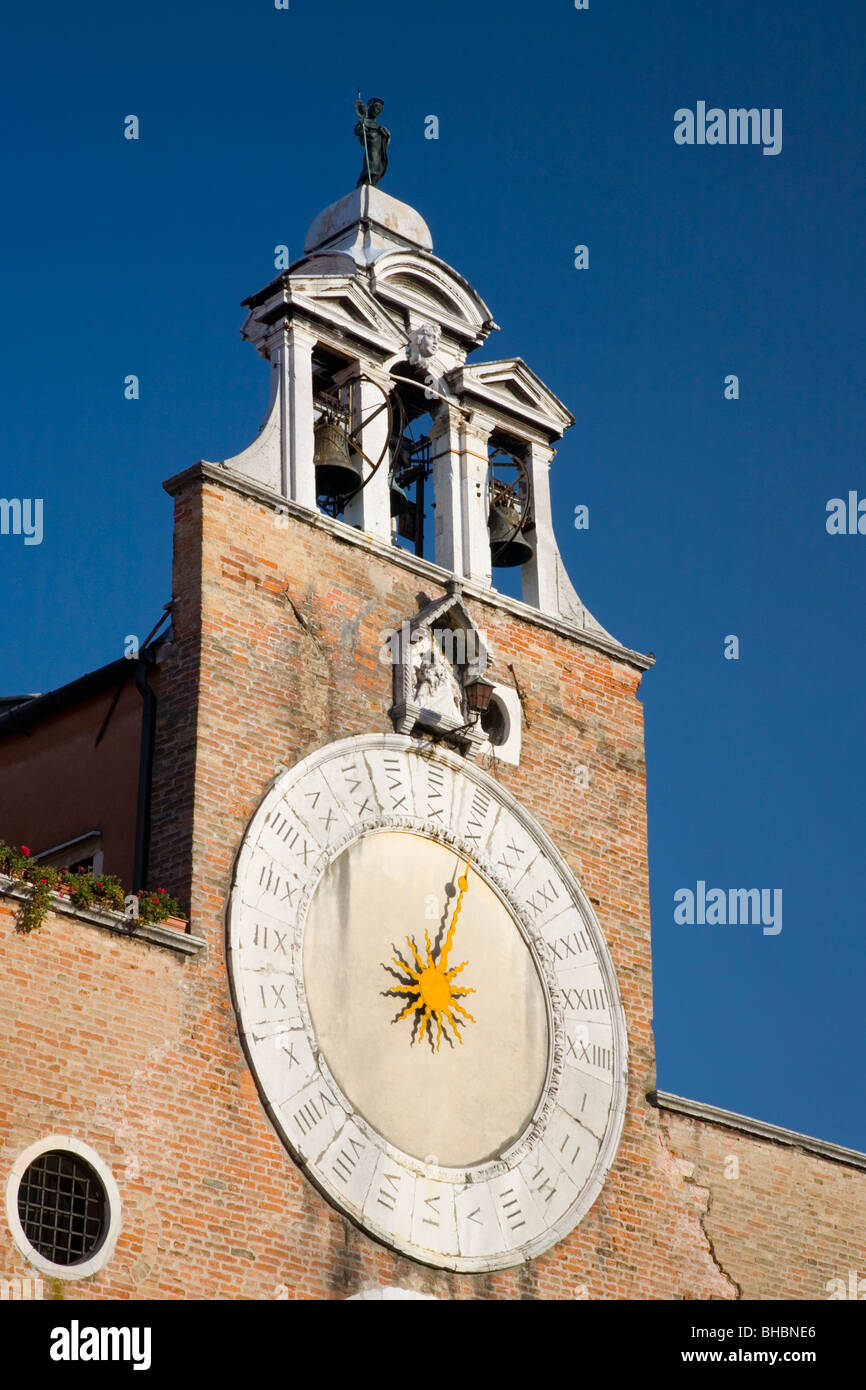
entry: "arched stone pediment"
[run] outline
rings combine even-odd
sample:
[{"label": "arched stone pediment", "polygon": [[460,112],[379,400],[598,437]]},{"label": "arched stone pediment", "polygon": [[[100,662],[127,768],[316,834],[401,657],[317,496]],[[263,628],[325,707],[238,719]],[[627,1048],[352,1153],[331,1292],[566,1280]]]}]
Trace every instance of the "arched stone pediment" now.
[{"label": "arched stone pediment", "polygon": [[496,325],[488,307],[471,286],[448,265],[435,256],[406,250],[394,250],[378,258],[371,269],[371,288],[375,296],[390,306],[398,307],[412,319],[424,318],[439,323],[443,330],[463,343],[471,350],[481,344]]}]

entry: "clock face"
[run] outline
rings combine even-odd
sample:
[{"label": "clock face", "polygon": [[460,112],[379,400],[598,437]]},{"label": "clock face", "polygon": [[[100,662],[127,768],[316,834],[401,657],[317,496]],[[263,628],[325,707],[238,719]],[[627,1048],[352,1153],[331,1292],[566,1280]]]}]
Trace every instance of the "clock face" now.
[{"label": "clock face", "polygon": [[484,773],[452,752],[398,735],[370,735],[330,744],[279,778],[255,813],[239,853],[229,911],[228,958],[240,1030],[247,1055],[272,1121],[304,1171],[337,1207],[376,1238],[426,1264],[479,1272],[512,1265],[540,1253],[573,1228],[596,1198],[616,1150],[625,1114],[626,1031],[612,963],[590,905],[547,835],[515,800]]}]

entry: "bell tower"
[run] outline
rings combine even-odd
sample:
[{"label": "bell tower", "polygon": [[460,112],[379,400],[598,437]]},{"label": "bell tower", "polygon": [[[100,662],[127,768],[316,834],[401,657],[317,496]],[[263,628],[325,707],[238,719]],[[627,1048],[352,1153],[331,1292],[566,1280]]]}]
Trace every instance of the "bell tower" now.
[{"label": "bell tower", "polygon": [[460,274],[434,254],[431,233],[419,213],[370,184],[364,184],[317,215],[306,235],[303,257],[248,300],[243,335],[271,365],[271,403],[259,436],[245,451],[221,464],[311,511],[322,511],[387,545],[403,545],[460,580],[495,591],[497,568],[520,567],[523,602],[540,612],[607,636],[581,603],[568,578],[554,536],[548,475],[558,442],[575,418],[521,358],[469,362],[497,326],[485,302]]},{"label": "bell tower", "polygon": [[[366,180],[313,219],[300,258],[247,300],[242,334],[270,366],[270,402],[258,437],[237,456],[193,466],[164,484],[175,500],[174,639],[166,654],[153,794],[154,870],[189,911],[192,930],[213,945],[205,966],[215,1047],[244,1099],[243,1171],[281,1189],[267,1212],[250,1203],[248,1248],[258,1250],[275,1220],[291,1253],[300,1237],[313,1264],[297,1287],[323,1297],[322,1252],[330,1251],[327,1277],[349,1293],[396,1284],[441,1296],[477,1296],[477,1277],[491,1280],[486,1296],[515,1297],[530,1269],[540,1296],[573,1296],[570,1269],[595,1266],[629,1173],[619,1141],[653,1145],[644,1097],[654,1083],[642,717],[637,688],[652,659],[622,645],[593,618],[568,580],[554,534],[549,473],[572,414],[521,358],[475,360],[498,325],[474,286],[435,253],[430,229],[418,212]],[[364,133],[381,177],[385,150],[365,115]],[[521,598],[501,578],[519,569]],[[616,1296],[618,1268],[604,1286]]]},{"label": "bell tower", "polygon": [[[163,484],[175,503],[171,625],[130,664],[124,658],[44,696],[13,702],[2,719],[4,774],[43,846],[32,858],[47,870],[69,852],[104,859],[97,884],[20,877],[31,850],[0,847],[6,1095],[0,1121],[7,1223],[0,1223],[1,1286],[40,1270],[82,1300],[370,1299],[718,1300],[858,1294],[856,1233],[863,1225],[866,1156],[656,1090],[641,679],[653,659],[621,644],[592,617],[567,578],[554,535],[549,472],[572,415],[521,359],[489,359],[492,314],[471,284],[435,254],[426,221],[377,187],[389,164],[381,100],[357,102],[364,165],[358,187],[314,218],[300,259],[248,300],[243,335],[270,366],[270,402],[259,436],[236,457],[191,465]],[[147,860],[155,913],[115,911],[117,865]],[[177,899],[183,917],[154,922],[162,893]],[[521,597],[502,576],[520,570]]]}]

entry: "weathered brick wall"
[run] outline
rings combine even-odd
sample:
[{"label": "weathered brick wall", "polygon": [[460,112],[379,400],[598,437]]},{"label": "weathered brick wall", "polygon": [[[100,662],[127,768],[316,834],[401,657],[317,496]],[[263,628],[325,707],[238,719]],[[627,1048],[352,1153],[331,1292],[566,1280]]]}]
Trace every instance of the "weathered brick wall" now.
[{"label": "weathered brick wall", "polygon": [[[13,1089],[15,1118],[0,1147],[4,1170],[25,1145],[63,1124],[102,1153],[118,1177],[127,1214],[117,1253],[105,1271],[71,1290],[73,1297],[272,1297],[284,1285],[295,1298],[339,1297],[386,1283],[461,1298],[735,1298],[737,1276],[712,1256],[702,1192],[686,1178],[665,1140],[665,1119],[644,1098],[654,1087],[642,718],[637,668],[483,602],[467,604],[497,654],[493,677],[511,684],[510,662],[526,698],[521,767],[497,767],[494,772],[551,833],[594,904],[619,976],[629,1033],[631,1089],[623,1140],[603,1192],[575,1233],[524,1268],[483,1276],[451,1275],[421,1267],[380,1247],[333,1210],[296,1168],[266,1118],[239,1042],[227,981],[223,918],[235,858],[246,824],[277,770],[336,738],[390,729],[391,670],[378,659],[384,633],[416,610],[419,592],[438,597],[439,586],[303,521],[278,527],[271,508],[225,487],[188,478],[177,495],[174,646],[163,668],[151,876],[189,899],[192,931],[208,941],[205,955],[183,962],[141,942],[109,939],[56,919],[31,938],[3,936],[15,982],[2,1082]],[[2,1251],[10,1274],[27,1273],[18,1255]],[[576,765],[589,768],[589,788],[575,788]],[[778,1219],[798,1220],[792,1205]]]},{"label": "weathered brick wall", "polygon": [[663,1132],[684,1181],[692,1186],[697,1203],[706,1206],[704,1226],[721,1266],[736,1282],[744,1299],[828,1299],[833,1291],[830,1281],[841,1279],[849,1291],[860,1278],[866,1295],[866,1173],[861,1168],[724,1126],[663,1109],[660,1113]]},{"label": "weathered brick wall", "polygon": [[201,564],[201,497],[198,489],[189,489],[176,499],[173,545],[172,614],[173,641],[163,647],[158,700],[152,785],[149,879],[154,886],[163,886],[178,899],[183,911],[188,910],[191,884],[198,685],[199,679],[202,569]]}]

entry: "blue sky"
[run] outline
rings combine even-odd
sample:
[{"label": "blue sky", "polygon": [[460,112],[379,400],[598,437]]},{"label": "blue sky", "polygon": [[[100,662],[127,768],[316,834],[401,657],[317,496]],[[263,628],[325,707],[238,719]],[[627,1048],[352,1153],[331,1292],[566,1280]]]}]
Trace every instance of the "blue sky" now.
[{"label": "blue sky", "polygon": [[[267,397],[267,368],[240,338],[241,300],[273,277],[273,246],[285,242],[296,256],[314,213],[352,188],[360,165],[352,104],[357,87],[385,98],[393,162],[383,189],[419,208],[433,230],[436,251],[475,284],[502,326],[482,355],[521,355],[578,416],[553,465],[555,513],[567,566],[583,599],[620,641],[658,656],[641,690],[646,709],[656,1028],[660,1087],[866,1150],[862,1024],[864,974],[864,536],[828,536],[826,502],[866,488],[863,456],[863,12],[839,0],[817,7],[739,0],[723,5],[594,1],[581,13],[568,0],[415,6],[292,0],[288,12],[260,0],[224,4],[58,5],[5,11],[3,117],[1,496],[44,498],[43,545],[0,536],[0,590],[6,616],[1,693],[50,689],[122,654],[124,634],[148,632],[170,594],[171,507],[160,482],[198,459],[230,457],[257,433]],[[783,151],[773,158],[754,146],[677,146],[673,112],[698,103],[783,109]],[[701,879],[711,886],[783,889],[783,931],[675,924],[672,895]],[[123,140],[123,117],[140,116],[141,140]],[[140,401],[123,399],[127,373],[141,377]],[[572,528],[576,504],[590,506],[589,531]],[[575,244],[590,246],[589,270],[573,268]],[[726,374],[739,375],[740,400],[724,400]],[[726,635],[740,637],[740,660],[723,659]],[[426,115],[439,115],[439,141],[424,140]]]}]

